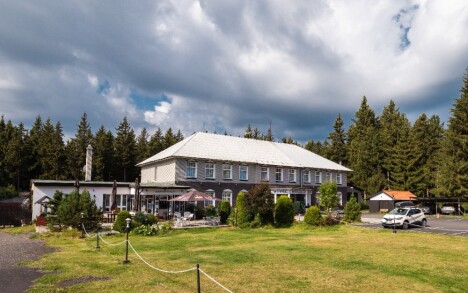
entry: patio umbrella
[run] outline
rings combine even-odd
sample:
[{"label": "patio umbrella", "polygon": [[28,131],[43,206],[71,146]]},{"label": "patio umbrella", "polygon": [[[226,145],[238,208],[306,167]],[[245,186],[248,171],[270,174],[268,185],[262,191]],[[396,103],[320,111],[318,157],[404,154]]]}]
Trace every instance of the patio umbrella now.
[{"label": "patio umbrella", "polygon": [[187,202],[198,201],[218,201],[219,199],[215,197],[213,197],[205,193],[193,189],[183,194],[168,201],[172,201]]},{"label": "patio umbrella", "polygon": [[132,210],[136,212],[137,211],[139,211],[139,203],[140,199],[139,198],[139,182],[137,177],[135,180],[135,194],[133,200],[133,206]]},{"label": "patio umbrella", "polygon": [[78,193],[79,195],[80,188],[79,181],[77,178],[74,183],[75,191],[79,192]]},{"label": "patio umbrella", "polygon": [[114,180],[112,189],[111,198],[111,204],[110,211],[112,211],[116,209],[117,207],[116,197],[117,193],[117,187],[116,180]]}]

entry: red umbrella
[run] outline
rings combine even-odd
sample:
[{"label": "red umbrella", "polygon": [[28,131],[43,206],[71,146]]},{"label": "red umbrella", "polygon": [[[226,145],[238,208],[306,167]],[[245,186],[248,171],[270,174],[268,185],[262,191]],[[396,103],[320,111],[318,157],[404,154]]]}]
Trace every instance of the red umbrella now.
[{"label": "red umbrella", "polygon": [[170,201],[190,202],[195,201],[216,201],[220,200],[207,194],[193,189],[186,193],[174,198],[169,200]]}]

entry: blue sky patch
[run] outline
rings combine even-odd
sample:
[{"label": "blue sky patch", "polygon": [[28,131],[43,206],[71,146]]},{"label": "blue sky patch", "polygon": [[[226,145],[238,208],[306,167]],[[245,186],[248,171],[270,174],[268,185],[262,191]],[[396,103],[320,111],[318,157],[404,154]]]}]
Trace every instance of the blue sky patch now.
[{"label": "blue sky patch", "polygon": [[399,26],[401,35],[400,36],[400,48],[401,50],[405,50],[411,43],[411,42],[408,37],[408,34],[411,28],[413,18],[419,7],[418,5],[414,5],[410,7],[405,9],[401,9],[399,13],[392,18]]},{"label": "blue sky patch", "polygon": [[135,90],[131,90],[130,97],[134,102],[138,109],[154,110],[154,106],[161,105],[162,102],[166,102],[170,104],[172,104],[172,99],[166,95],[164,94],[163,94],[158,97],[154,97],[143,95],[139,93]]},{"label": "blue sky patch", "polygon": [[106,80],[102,82],[98,85],[96,92],[99,94],[106,94],[108,93],[111,86],[110,85],[109,81]]}]

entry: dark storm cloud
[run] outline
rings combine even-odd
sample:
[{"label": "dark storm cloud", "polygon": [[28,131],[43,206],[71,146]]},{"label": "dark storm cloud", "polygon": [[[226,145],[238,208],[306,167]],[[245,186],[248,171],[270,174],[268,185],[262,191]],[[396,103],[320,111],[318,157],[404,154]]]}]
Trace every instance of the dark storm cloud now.
[{"label": "dark storm cloud", "polygon": [[[460,11],[464,2],[457,2],[383,1],[377,6],[373,0],[354,3],[327,1],[316,2],[298,1],[293,3],[264,1],[186,1],[73,1],[61,2],[39,1],[21,2],[3,1],[0,13],[0,113],[17,122],[22,121],[30,125],[36,115],[60,120],[68,136],[73,135],[82,112],[87,112],[94,131],[102,124],[109,129],[114,130],[125,115],[135,128],[180,128],[187,136],[194,131],[207,130],[242,135],[248,123],[265,133],[271,123],[276,138],[291,136],[300,141],[326,138],[338,113],[343,115],[347,127],[365,94],[377,113],[392,99],[412,117],[421,112],[442,111],[450,107],[454,91],[458,91],[460,79],[468,62],[466,55],[468,17]],[[402,49],[402,26],[406,42]],[[447,19],[456,19],[455,24],[448,25]]]}]

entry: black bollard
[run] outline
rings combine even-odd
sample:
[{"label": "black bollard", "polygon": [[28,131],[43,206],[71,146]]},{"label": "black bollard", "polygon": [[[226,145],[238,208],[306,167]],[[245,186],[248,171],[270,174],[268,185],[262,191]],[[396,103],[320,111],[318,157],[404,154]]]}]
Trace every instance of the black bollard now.
[{"label": "black bollard", "polygon": [[198,263],[196,267],[197,269],[197,292],[200,293],[201,291],[200,280],[200,276],[199,265]]},{"label": "black bollard", "polygon": [[131,262],[128,259],[128,239],[130,228],[130,223],[131,219],[129,218],[126,219],[127,224],[126,229],[126,256],[124,261],[122,262],[125,264],[127,264]]},{"label": "black bollard", "polygon": [[80,238],[85,238],[84,231],[84,215],[85,214],[81,213],[81,233],[82,231]]}]

